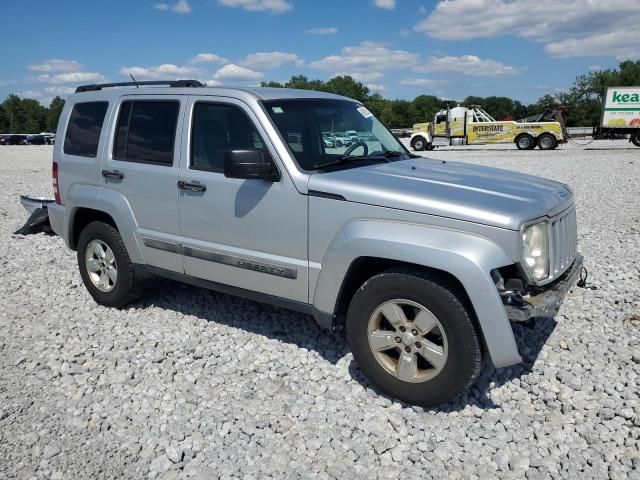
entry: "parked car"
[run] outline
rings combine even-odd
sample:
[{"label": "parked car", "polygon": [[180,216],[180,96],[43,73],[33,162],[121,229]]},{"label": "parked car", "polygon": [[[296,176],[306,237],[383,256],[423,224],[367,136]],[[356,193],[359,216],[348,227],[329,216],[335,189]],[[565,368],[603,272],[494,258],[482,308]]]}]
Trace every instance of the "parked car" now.
[{"label": "parked car", "polygon": [[336,146],[336,141],[335,137],[329,136],[323,136],[323,142],[325,147],[328,148],[335,148]]},{"label": "parked car", "polygon": [[345,134],[343,133],[337,133],[334,137],[335,141],[335,146],[338,147],[348,147],[353,144],[353,139]]},{"label": "parked car", "polygon": [[43,135],[27,135],[24,140],[24,144],[29,145],[43,145],[47,144],[47,140],[45,136]]},{"label": "parked car", "polygon": [[[144,279],[154,274],[311,314],[322,328],[345,329],[357,366],[381,391],[410,403],[428,406],[450,400],[472,384],[480,372],[485,358],[498,369],[523,361],[509,321],[525,322],[538,316],[553,316],[582,269],[582,258],[576,251],[576,219],[573,192],[566,185],[539,177],[464,163],[416,158],[384,126],[357,101],[322,92],[261,88],[207,88],[195,81],[177,81],[149,88],[139,81],[136,89],[107,85],[85,85],[67,99],[60,118],[52,167],[55,202],[47,207],[52,228],[76,254],[80,275],[89,293],[98,304],[121,309],[142,296]],[[338,154],[322,149],[318,113],[373,137],[380,150],[371,151],[368,143],[359,143]]]},{"label": "parked car", "polygon": [[1,137],[0,138],[0,144],[3,145],[19,145],[21,144],[23,140],[23,136],[22,135],[18,135],[8,134],[10,135],[5,135]]}]

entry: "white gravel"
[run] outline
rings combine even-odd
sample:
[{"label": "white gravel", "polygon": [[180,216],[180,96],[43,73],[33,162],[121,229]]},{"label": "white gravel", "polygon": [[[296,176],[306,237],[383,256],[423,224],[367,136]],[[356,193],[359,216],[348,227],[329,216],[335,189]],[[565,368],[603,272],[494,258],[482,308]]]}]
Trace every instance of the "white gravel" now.
[{"label": "white gravel", "polygon": [[23,237],[12,234],[27,218],[17,198],[20,193],[50,195],[51,147],[0,147],[0,466],[0,478],[335,478],[339,479],[412,478],[640,478],[640,402],[638,398],[640,365],[640,149],[623,142],[594,142],[587,151],[566,145],[553,152],[517,151],[512,147],[443,149],[427,154],[439,159],[478,163],[538,174],[569,183],[578,195],[579,245],[596,290],[573,289],[556,318],[539,321],[535,329],[513,327],[526,364],[485,372],[469,395],[439,409],[427,410],[405,406],[375,393],[359,373],[342,335],[327,334],[303,315],[163,280],[152,281],[143,302],[123,312],[96,306],[82,285],[73,252],[66,250],[61,239],[41,234]]}]

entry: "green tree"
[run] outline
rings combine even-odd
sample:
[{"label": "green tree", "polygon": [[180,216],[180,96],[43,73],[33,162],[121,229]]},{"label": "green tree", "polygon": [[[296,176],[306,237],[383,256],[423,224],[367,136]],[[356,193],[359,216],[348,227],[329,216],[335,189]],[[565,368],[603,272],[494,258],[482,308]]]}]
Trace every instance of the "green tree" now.
[{"label": "green tree", "polygon": [[352,98],[364,103],[369,97],[369,88],[364,85],[350,76],[336,76],[324,83],[323,89],[324,91]]},{"label": "green tree", "polygon": [[65,102],[60,96],[56,96],[51,102],[47,112],[47,131],[51,132],[55,132],[57,128],[59,118],[63,109]]},{"label": "green tree", "polygon": [[283,88],[284,88],[284,85],[278,82],[272,81],[262,81],[260,84],[261,87]]}]

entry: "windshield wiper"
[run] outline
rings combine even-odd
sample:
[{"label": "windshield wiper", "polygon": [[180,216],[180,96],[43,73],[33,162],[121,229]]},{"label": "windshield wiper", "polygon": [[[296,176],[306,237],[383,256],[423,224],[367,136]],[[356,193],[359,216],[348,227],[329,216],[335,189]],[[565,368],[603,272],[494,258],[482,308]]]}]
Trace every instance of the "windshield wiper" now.
[{"label": "windshield wiper", "polygon": [[369,160],[380,160],[388,163],[391,160],[384,155],[361,156],[349,155],[345,155],[333,160],[328,162],[317,164],[312,166],[313,169],[317,169],[340,165],[354,161]]},{"label": "windshield wiper", "polygon": [[401,156],[405,154],[405,152],[397,151],[385,150],[387,151],[382,152],[380,155],[384,156],[385,158],[389,158]]},{"label": "windshield wiper", "polygon": [[409,152],[393,151],[386,151],[381,154],[382,155],[383,155],[387,158],[397,157],[405,155],[409,157],[410,158],[423,158],[418,155],[413,154]]}]

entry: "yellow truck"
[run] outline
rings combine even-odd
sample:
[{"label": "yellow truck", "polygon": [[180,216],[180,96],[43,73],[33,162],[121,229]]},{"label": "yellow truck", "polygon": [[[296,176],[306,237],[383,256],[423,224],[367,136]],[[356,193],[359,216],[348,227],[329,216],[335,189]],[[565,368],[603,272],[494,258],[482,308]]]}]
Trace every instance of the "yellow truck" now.
[{"label": "yellow truck", "polygon": [[439,111],[434,117],[433,122],[414,124],[410,143],[413,150],[429,150],[441,145],[474,145],[508,143],[515,143],[518,149],[529,150],[537,146],[543,150],[550,150],[556,148],[558,144],[566,142],[567,136],[561,112],[554,110],[547,110],[542,114],[519,121],[497,121],[479,106],[464,107],[460,106],[453,108]]}]

